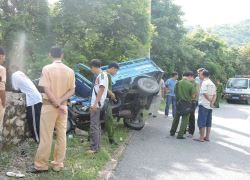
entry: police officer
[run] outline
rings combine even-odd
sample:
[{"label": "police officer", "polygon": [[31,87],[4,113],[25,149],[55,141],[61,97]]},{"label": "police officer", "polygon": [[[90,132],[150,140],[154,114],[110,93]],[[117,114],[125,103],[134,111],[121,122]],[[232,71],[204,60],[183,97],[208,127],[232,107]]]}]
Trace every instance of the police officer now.
[{"label": "police officer", "polygon": [[[112,91],[112,76],[116,75],[119,69],[119,65],[115,62],[113,62],[109,64],[107,72],[109,82],[108,87],[108,95],[111,100],[116,101],[116,99],[115,95]],[[114,139],[114,135],[113,120],[112,109],[110,105],[109,104],[107,115],[107,119],[106,123],[105,123],[108,134],[108,136],[110,144],[115,145],[117,145],[116,141]]]},{"label": "police officer", "polygon": [[41,112],[40,129],[40,141],[38,149],[35,158],[34,167],[28,172],[34,173],[38,173],[48,171],[49,165],[49,159],[50,155],[54,128],[56,131],[56,141],[54,149],[54,160],[51,162],[53,171],[60,171],[64,166],[64,162],[66,150],[66,136],[67,116],[68,118],[67,109],[67,100],[74,94],[75,90],[75,76],[73,70],[68,67],[62,62],[63,54],[62,50],[58,47],[52,47],[50,51],[50,55],[53,60],[53,63],[44,67],[42,71],[42,75],[40,80],[39,85],[43,87],[45,92],[43,99],[43,103]]}]

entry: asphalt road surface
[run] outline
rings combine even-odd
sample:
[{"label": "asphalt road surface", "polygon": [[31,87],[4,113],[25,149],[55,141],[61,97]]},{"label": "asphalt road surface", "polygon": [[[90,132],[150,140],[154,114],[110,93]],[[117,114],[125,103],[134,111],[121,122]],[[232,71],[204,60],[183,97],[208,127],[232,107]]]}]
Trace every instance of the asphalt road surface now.
[{"label": "asphalt road surface", "polygon": [[[230,104],[225,104],[219,109],[214,109],[213,124],[211,136],[211,141],[202,143],[194,141],[190,138],[183,140],[179,140],[169,136],[169,132],[172,121],[172,118],[166,118],[160,113],[157,118],[150,119],[143,130],[135,132],[119,163],[114,175],[111,179],[120,180],[176,180],[243,180],[250,180],[250,106],[246,105]],[[195,137],[198,137],[198,132],[196,129]]]}]

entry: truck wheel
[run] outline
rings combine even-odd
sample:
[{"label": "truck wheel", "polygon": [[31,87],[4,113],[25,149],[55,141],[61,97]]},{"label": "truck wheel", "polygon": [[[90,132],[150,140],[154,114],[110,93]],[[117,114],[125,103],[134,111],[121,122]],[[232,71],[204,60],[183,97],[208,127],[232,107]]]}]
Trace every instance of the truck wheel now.
[{"label": "truck wheel", "polygon": [[135,130],[141,130],[145,125],[145,119],[144,121],[142,112],[139,112],[137,116],[134,118],[124,118],[124,125],[129,128]]},{"label": "truck wheel", "polygon": [[155,94],[159,92],[159,85],[157,81],[155,79],[143,77],[143,78],[138,79],[137,84],[138,92],[143,95],[150,95]]}]

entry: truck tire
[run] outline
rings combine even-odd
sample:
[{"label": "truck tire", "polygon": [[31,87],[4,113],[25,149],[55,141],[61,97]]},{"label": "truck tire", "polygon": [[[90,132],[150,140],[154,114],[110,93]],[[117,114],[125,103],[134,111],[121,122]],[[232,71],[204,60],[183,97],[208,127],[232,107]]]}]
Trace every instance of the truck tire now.
[{"label": "truck tire", "polygon": [[145,120],[143,119],[143,115],[141,111],[140,111],[136,117],[134,118],[124,118],[124,125],[129,128],[135,130],[139,130],[143,129],[143,128],[145,125]]},{"label": "truck tire", "polygon": [[155,94],[159,92],[159,85],[157,81],[156,80],[152,78],[143,77],[137,80],[137,86],[139,94],[147,96],[150,95]]}]

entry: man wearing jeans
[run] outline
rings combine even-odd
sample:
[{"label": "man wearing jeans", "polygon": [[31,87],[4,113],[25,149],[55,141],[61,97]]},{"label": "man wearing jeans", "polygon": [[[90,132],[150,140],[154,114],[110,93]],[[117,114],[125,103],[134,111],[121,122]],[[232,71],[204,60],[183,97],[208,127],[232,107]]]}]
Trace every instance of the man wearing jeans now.
[{"label": "man wearing jeans", "polygon": [[165,82],[166,87],[167,91],[168,95],[167,93],[166,105],[165,112],[165,116],[168,116],[169,114],[169,108],[172,103],[172,114],[174,119],[176,112],[176,97],[174,92],[175,86],[177,82],[178,77],[178,73],[177,72],[173,72],[172,75],[172,77]]},{"label": "man wearing jeans", "polygon": [[[201,86],[199,100],[199,108],[198,121],[198,125],[200,132],[200,136],[198,139],[194,139],[200,142],[209,141],[210,139],[210,134],[212,122],[212,109],[216,100],[216,87],[213,82],[209,79],[210,74],[209,73],[207,70],[204,70],[201,75],[201,80],[203,81]],[[205,133],[206,130],[206,135]]]}]

